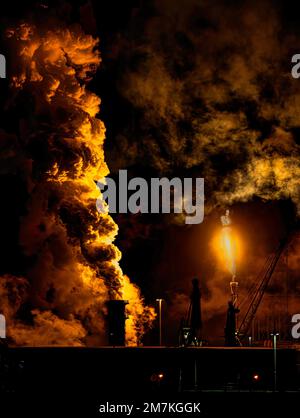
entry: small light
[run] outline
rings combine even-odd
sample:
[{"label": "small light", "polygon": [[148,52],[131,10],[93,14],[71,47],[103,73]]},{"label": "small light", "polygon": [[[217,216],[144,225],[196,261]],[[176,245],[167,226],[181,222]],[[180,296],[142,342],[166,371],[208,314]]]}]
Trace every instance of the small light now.
[{"label": "small light", "polygon": [[164,373],[160,372],[158,373],[153,373],[150,378],[151,381],[154,382],[159,382],[163,380],[165,376],[164,377]]},{"label": "small light", "polygon": [[254,374],[253,376],[253,380],[258,381],[260,378],[261,377],[257,374]]}]

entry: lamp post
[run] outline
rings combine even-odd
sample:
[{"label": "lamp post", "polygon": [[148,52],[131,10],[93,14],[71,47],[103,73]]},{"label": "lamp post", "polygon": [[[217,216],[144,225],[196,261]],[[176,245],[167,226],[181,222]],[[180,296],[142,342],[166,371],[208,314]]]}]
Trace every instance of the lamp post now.
[{"label": "lamp post", "polygon": [[274,377],[274,393],[277,389],[277,338],[279,335],[279,333],[274,332],[270,335],[273,337],[273,357],[274,367],[273,371]]},{"label": "lamp post", "polygon": [[163,345],[162,344],[162,303],[163,299],[160,298],[155,300],[158,302],[159,314],[159,346]]}]

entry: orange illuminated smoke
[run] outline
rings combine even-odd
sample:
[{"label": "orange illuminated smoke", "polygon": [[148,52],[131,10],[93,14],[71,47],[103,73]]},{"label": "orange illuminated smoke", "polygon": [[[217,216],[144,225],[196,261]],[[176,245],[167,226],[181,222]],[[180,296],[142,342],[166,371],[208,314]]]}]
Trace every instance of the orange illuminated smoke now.
[{"label": "orange illuminated smoke", "polygon": [[[1,277],[0,296],[2,309],[10,324],[9,336],[16,345],[77,345],[102,344],[106,337],[106,300],[128,300],[126,327],[126,345],[138,345],[146,329],[151,326],[155,317],[154,308],[146,306],[139,289],[123,272],[119,264],[121,253],[114,243],[119,228],[109,213],[98,213],[95,202],[101,197],[95,183],[109,174],[104,155],[105,126],[98,116],[101,99],[87,87],[91,77],[101,62],[97,40],[86,34],[78,26],[61,28],[61,23],[50,28],[23,23],[18,27],[8,29],[6,35],[14,51],[15,64],[11,69],[11,89],[16,101],[26,93],[26,99],[33,103],[36,124],[32,124],[30,118],[24,122],[24,142],[28,151],[24,164],[29,189],[26,213],[23,217],[20,229],[20,242],[25,254],[34,259],[34,263],[24,277]],[[32,324],[20,321],[17,315],[20,305],[31,301]],[[54,293],[50,303],[47,296],[50,290]],[[10,297],[6,289],[13,289],[14,296]]]}]

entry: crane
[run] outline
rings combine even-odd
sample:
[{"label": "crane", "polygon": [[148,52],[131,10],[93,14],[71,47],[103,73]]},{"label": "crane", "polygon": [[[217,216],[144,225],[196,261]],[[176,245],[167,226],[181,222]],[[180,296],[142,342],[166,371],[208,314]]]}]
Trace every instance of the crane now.
[{"label": "crane", "polygon": [[240,341],[246,336],[249,330],[254,319],[267,287],[270,282],[273,273],[279,260],[281,255],[290,242],[291,240],[291,234],[288,234],[285,238],[281,240],[275,252],[268,257],[264,266],[264,267],[258,276],[258,282],[254,289],[250,295],[251,300],[249,305],[237,331],[237,335]]}]

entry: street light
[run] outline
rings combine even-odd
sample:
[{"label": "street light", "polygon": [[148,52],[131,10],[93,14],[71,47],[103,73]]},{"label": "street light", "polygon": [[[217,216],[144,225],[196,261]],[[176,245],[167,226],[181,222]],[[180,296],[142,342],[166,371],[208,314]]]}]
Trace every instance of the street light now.
[{"label": "street light", "polygon": [[277,338],[279,335],[279,333],[275,333],[275,332],[270,334],[273,338],[273,349],[274,367],[274,372],[273,370],[274,376],[274,391],[278,390],[277,389]]},{"label": "street light", "polygon": [[163,299],[159,298],[161,299],[156,299],[157,303],[158,301],[159,313],[159,346],[163,345],[162,344],[162,303]]}]

